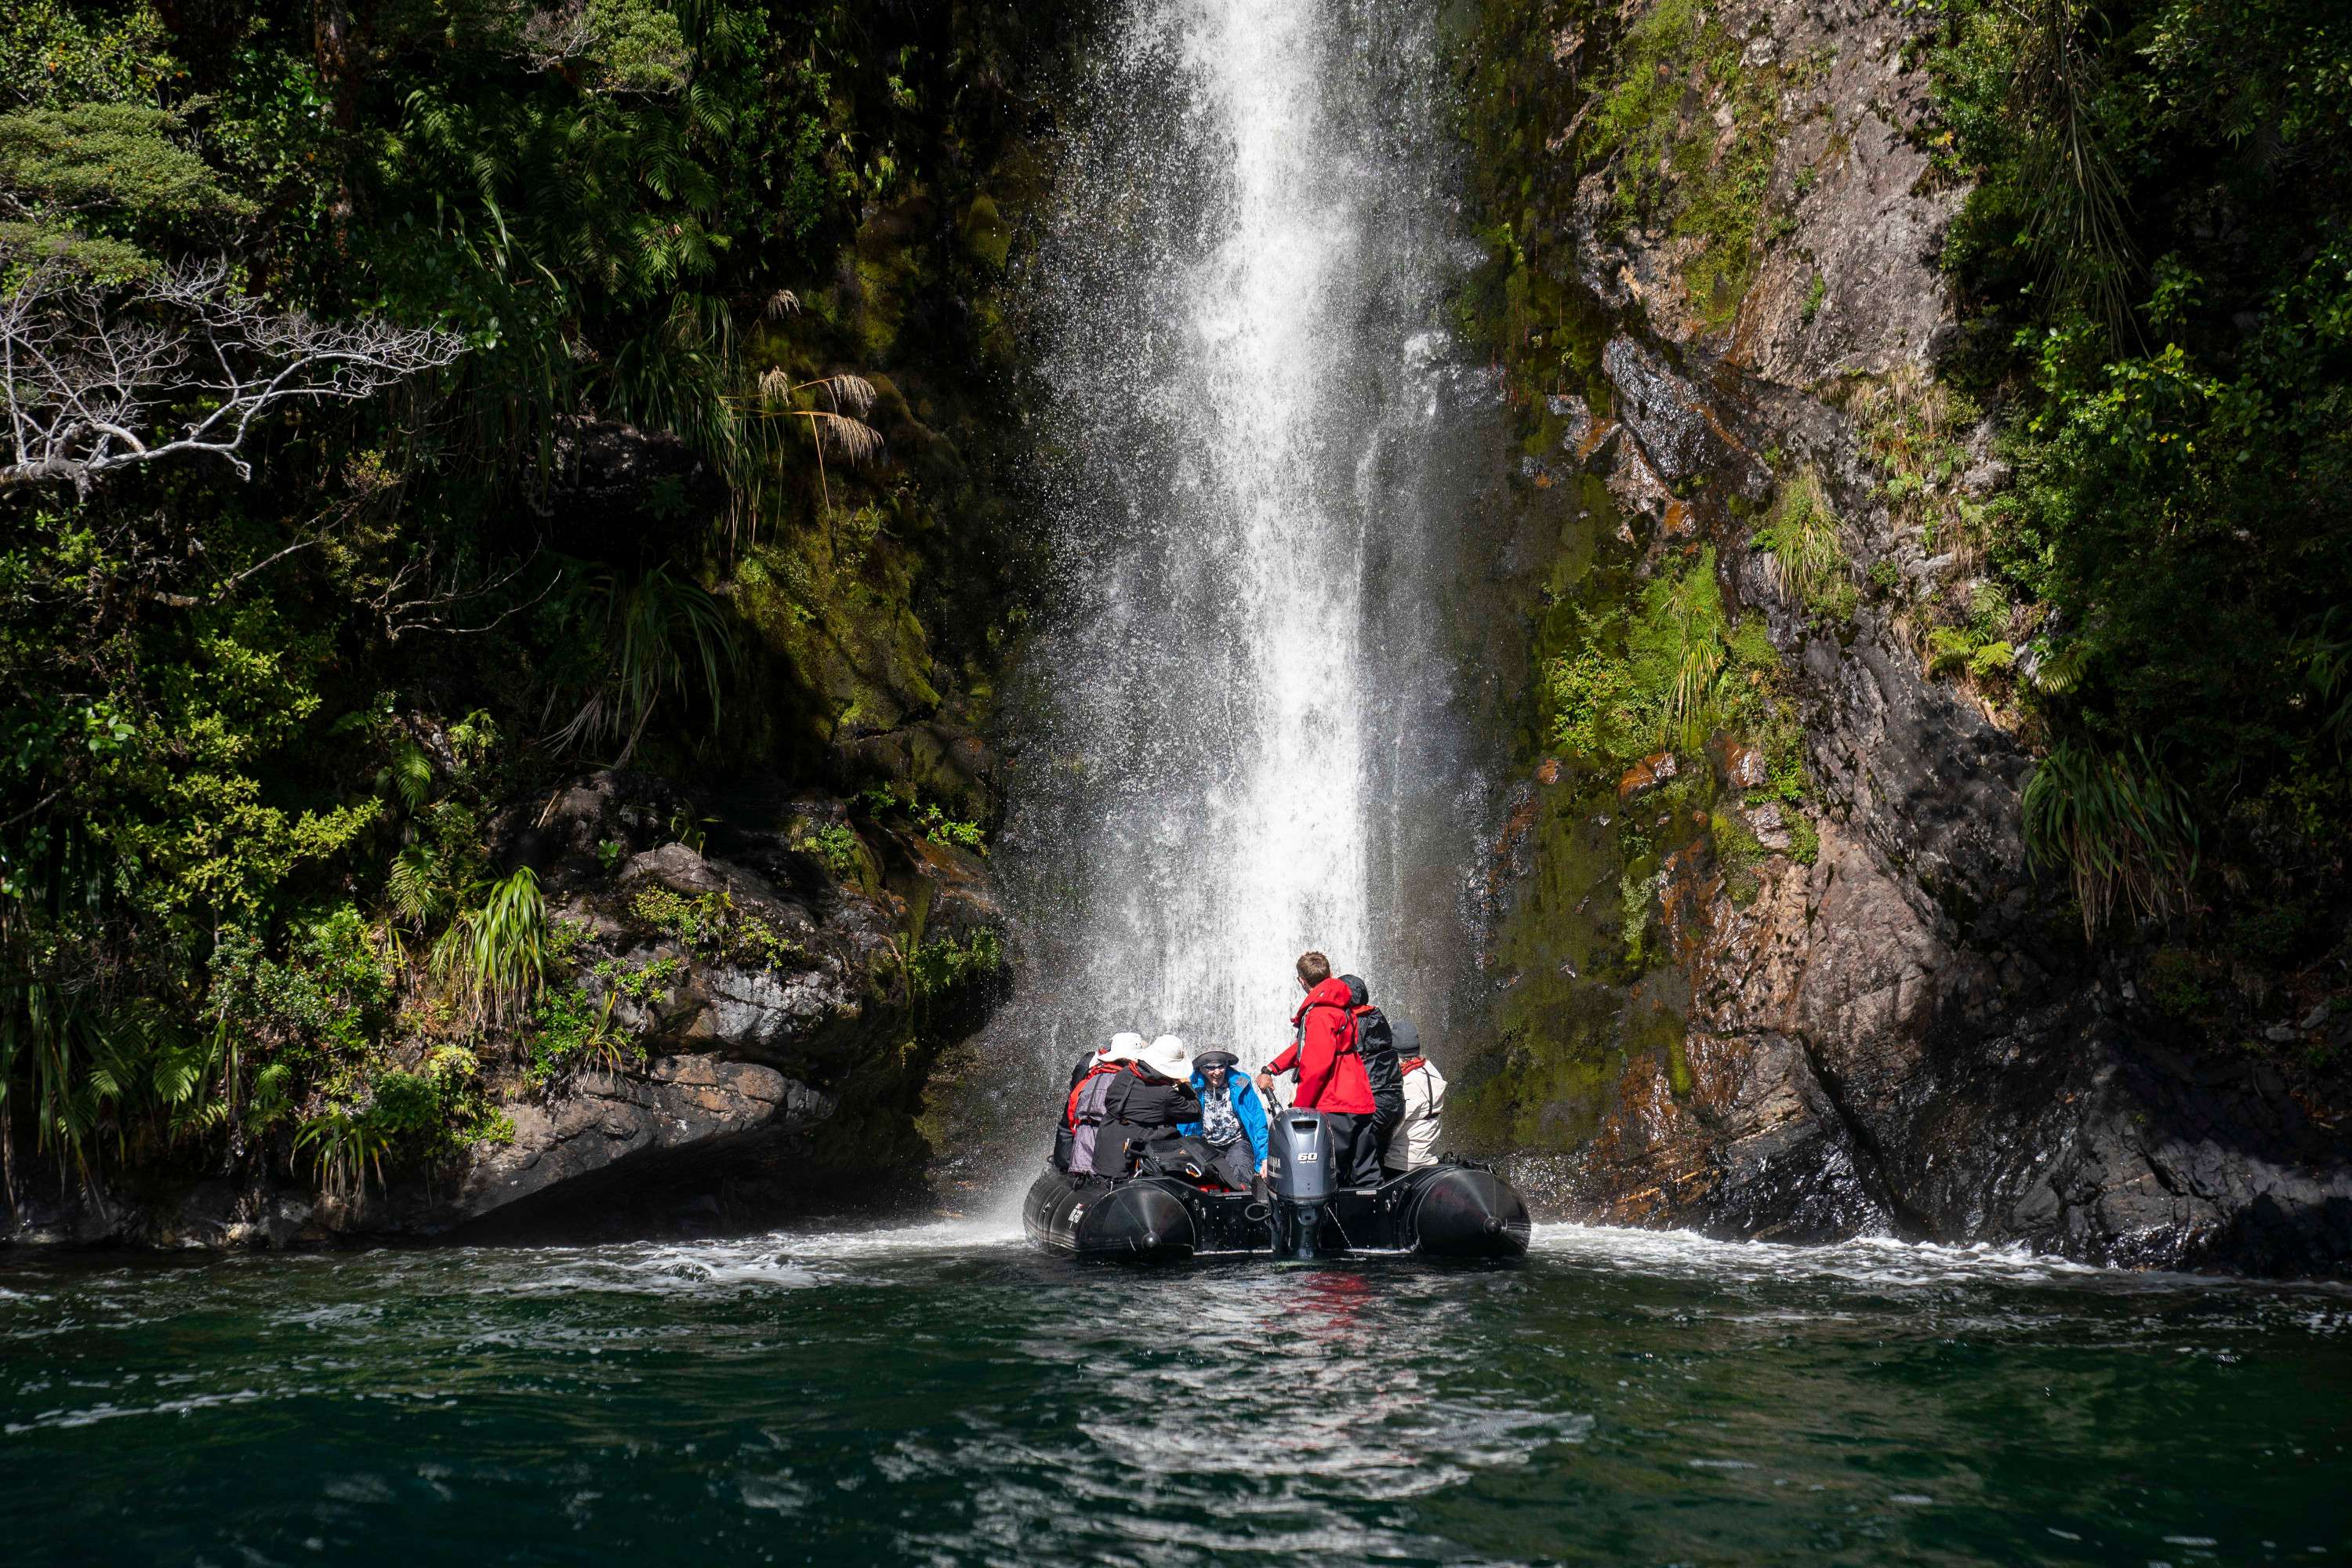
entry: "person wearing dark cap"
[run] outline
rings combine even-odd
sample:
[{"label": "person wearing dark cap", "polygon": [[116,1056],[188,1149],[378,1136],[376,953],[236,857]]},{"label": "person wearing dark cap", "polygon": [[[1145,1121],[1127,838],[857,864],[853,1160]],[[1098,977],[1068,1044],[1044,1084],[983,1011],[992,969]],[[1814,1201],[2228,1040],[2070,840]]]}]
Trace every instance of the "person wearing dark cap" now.
[{"label": "person wearing dark cap", "polygon": [[1201,1121],[1180,1125],[1179,1132],[1202,1138],[1216,1153],[1216,1173],[1225,1185],[1236,1191],[1250,1190],[1264,1173],[1268,1153],[1268,1122],[1265,1105],[1248,1079],[1237,1071],[1238,1058],[1229,1051],[1203,1051],[1193,1058],[1195,1069],[1191,1081],[1201,1106]]},{"label": "person wearing dark cap", "polygon": [[1416,1028],[1402,1019],[1394,1021],[1406,1109],[1384,1155],[1384,1168],[1389,1174],[1402,1173],[1436,1163],[1441,1121],[1445,1107],[1446,1081],[1434,1064],[1425,1058]]},{"label": "person wearing dark cap", "polygon": [[1367,983],[1353,973],[1339,977],[1349,989],[1357,1027],[1358,1046],[1374,1107],[1367,1136],[1359,1140],[1351,1184],[1369,1185],[1380,1182],[1391,1139],[1406,1110],[1400,1063],[1400,1045],[1402,1035],[1413,1027],[1408,1021],[1389,1019],[1370,1000]]}]

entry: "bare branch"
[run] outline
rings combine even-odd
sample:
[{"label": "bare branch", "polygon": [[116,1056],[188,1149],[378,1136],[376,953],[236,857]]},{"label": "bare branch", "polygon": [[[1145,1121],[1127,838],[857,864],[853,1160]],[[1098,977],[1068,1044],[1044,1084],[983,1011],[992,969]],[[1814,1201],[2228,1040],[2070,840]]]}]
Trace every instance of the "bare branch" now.
[{"label": "bare branch", "polygon": [[[62,261],[37,259],[26,266],[0,299],[0,396],[7,424],[0,462],[0,490],[69,481],[81,490],[114,469],[191,453],[223,457],[242,479],[251,470],[239,450],[257,417],[288,404],[360,401],[413,374],[450,364],[464,348],[456,334],[367,319],[345,324],[318,322],[301,312],[278,312],[231,286],[226,261],[187,264],[121,290],[103,289]],[[0,248],[0,266],[24,262],[22,256]]]},{"label": "bare branch", "polygon": [[[492,630],[506,620],[542,602],[562,579],[554,574],[536,595],[495,610],[480,602],[502,592],[528,571],[540,555],[536,548],[530,554],[501,572],[486,571],[479,580],[467,586],[458,569],[452,569],[446,582],[439,581],[431,554],[402,564],[382,594],[369,603],[382,619],[388,641],[395,642],[411,631],[451,635],[476,635]],[[467,625],[459,606],[478,605]]]},{"label": "bare branch", "polygon": [[550,71],[588,54],[600,41],[583,0],[573,0],[551,10],[533,12],[522,22],[520,34],[522,56],[535,70]]}]

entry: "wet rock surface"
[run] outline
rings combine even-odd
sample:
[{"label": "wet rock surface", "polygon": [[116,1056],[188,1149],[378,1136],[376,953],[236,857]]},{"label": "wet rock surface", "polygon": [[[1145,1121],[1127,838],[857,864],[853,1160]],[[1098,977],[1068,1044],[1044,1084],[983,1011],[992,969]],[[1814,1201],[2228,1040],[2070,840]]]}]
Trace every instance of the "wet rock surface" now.
[{"label": "wet rock surface", "polygon": [[516,1110],[514,1142],[472,1163],[450,1198],[427,1204],[410,1224],[448,1227],[596,1177],[626,1179],[636,1166],[687,1153],[712,1157],[750,1138],[806,1133],[837,1110],[838,1100],[761,1065],[709,1056],[684,1055],[657,1058],[640,1073],[584,1073],[570,1093]]}]

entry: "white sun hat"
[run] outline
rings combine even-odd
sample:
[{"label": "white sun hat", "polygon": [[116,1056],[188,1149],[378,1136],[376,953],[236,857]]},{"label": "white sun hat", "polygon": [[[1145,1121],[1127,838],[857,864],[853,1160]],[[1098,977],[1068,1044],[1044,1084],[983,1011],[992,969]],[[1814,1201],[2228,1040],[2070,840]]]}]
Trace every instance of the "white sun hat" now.
[{"label": "white sun hat", "polygon": [[1140,1052],[1136,1059],[1156,1074],[1181,1083],[1189,1081],[1192,1073],[1192,1058],[1181,1038],[1172,1035],[1163,1035]]},{"label": "white sun hat", "polygon": [[1139,1033],[1129,1031],[1116,1033],[1107,1045],[1097,1048],[1097,1056],[1106,1060],[1114,1061],[1129,1061],[1137,1059],[1145,1048],[1145,1041]]}]

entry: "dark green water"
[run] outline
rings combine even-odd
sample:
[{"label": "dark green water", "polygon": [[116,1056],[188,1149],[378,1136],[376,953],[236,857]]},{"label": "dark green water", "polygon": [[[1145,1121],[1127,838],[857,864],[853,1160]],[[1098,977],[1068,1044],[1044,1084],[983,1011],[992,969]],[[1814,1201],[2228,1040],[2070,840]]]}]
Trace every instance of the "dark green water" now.
[{"label": "dark green water", "polygon": [[991,1229],[960,1226],[691,1245],[136,1262],[0,1259],[0,1560],[30,1563],[2161,1563],[2352,1562],[2352,1293],[2077,1271],[2033,1260],[1872,1244],[1800,1251],[1563,1227],[1543,1231],[1526,1267],[1472,1272],[1394,1264],[1121,1272],[1054,1263]]}]

